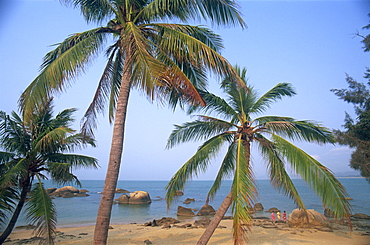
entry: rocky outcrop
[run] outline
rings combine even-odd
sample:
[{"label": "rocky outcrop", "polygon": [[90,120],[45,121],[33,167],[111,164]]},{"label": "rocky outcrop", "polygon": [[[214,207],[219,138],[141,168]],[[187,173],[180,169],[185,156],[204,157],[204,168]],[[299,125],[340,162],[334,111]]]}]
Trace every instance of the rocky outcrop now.
[{"label": "rocky outcrop", "polygon": [[362,213],[356,213],[351,216],[356,219],[361,219],[370,220],[370,216]]},{"label": "rocky outcrop", "polygon": [[210,205],[206,205],[208,204],[205,205],[198,211],[197,216],[201,216],[214,215],[216,212],[214,208]]},{"label": "rocky outcrop", "polygon": [[130,193],[130,192],[124,189],[116,188],[115,193]]},{"label": "rocky outcrop", "polygon": [[[76,188],[72,186],[66,186],[59,188],[51,192],[49,195],[57,197],[61,197],[68,198],[76,196],[74,195],[80,192],[79,191],[77,188]],[[46,190],[49,191],[47,190],[51,191],[52,189],[50,188]]]},{"label": "rocky outcrop", "polygon": [[184,204],[188,204],[192,202],[195,202],[195,199],[193,198],[188,198],[182,203]]},{"label": "rocky outcrop", "polygon": [[268,210],[264,212],[276,212],[274,213],[279,212],[281,211],[278,209],[278,208],[275,207],[271,208]]},{"label": "rocky outcrop", "polygon": [[49,188],[45,190],[48,195],[49,195],[57,190],[57,188]]},{"label": "rocky outcrop", "polygon": [[124,194],[114,201],[116,201],[122,204],[149,204],[152,202],[150,196],[148,192],[142,191],[137,191],[133,192],[128,195]]},{"label": "rocky outcrop", "polygon": [[307,228],[322,227],[326,227],[330,225],[328,219],[323,215],[312,209],[306,210],[306,211],[302,209],[294,209],[290,215],[289,214],[288,222],[289,226],[294,227],[303,227]]},{"label": "rocky outcrop", "polygon": [[264,209],[263,205],[261,204],[263,203],[256,203],[254,206],[254,211],[257,211],[255,212],[259,211],[263,211]]},{"label": "rocky outcrop", "polygon": [[74,193],[74,197],[84,197],[89,196],[87,193]]},{"label": "rocky outcrop", "polygon": [[210,224],[211,220],[209,219],[203,219],[199,220],[195,220],[192,226],[198,228],[205,228]]},{"label": "rocky outcrop", "polygon": [[144,224],[144,226],[159,226],[170,225],[180,223],[180,221],[173,218],[167,217],[161,217],[163,218],[156,220],[155,218],[154,220]]},{"label": "rocky outcrop", "polygon": [[186,216],[190,217],[195,216],[195,215],[192,209],[183,207],[182,206],[178,206],[177,213],[178,216]]}]

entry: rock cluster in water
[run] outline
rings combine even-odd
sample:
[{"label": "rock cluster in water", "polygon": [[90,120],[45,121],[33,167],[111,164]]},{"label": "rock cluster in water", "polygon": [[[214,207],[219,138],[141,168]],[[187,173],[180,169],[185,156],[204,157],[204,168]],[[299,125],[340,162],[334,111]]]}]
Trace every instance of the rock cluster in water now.
[{"label": "rock cluster in water", "polygon": [[87,194],[88,190],[83,189],[79,190],[76,188],[72,186],[63,186],[65,187],[57,188],[50,188],[46,189],[46,193],[51,196],[56,197],[70,198],[71,197],[81,197],[90,196]]}]

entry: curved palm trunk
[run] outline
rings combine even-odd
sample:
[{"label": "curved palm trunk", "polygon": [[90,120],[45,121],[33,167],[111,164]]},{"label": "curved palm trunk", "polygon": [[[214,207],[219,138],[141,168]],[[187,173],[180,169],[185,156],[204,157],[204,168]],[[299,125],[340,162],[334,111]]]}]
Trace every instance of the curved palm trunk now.
[{"label": "curved palm trunk", "polygon": [[8,225],[0,237],[0,244],[2,244],[11,233],[17,221],[23,207],[25,203],[27,196],[28,191],[29,193],[30,187],[30,180],[28,179],[25,183],[22,189],[19,201],[8,224]]},{"label": "curved palm trunk", "polygon": [[112,139],[109,162],[105,180],[104,187],[98,211],[94,234],[94,244],[96,245],[107,244],[108,232],[110,222],[112,206],[114,198],[120,167],[123,150],[124,132],[127,110],[131,84],[130,79],[130,74],[126,71],[122,77],[122,81],[117,102],[116,112],[115,116]]},{"label": "curved palm trunk", "polygon": [[215,215],[206,229],[200,238],[197,243],[197,245],[206,245],[210,239],[214,232],[217,227],[224,216],[228,209],[232,203],[232,193],[230,192],[225,198],[224,200],[217,211]]}]

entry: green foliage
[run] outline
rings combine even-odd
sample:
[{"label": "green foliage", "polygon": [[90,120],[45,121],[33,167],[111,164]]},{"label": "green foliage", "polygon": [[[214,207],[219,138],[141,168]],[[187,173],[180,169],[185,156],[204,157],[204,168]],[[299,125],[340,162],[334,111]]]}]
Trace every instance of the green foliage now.
[{"label": "green foliage", "polygon": [[[348,89],[331,89],[332,92],[345,102],[353,104],[355,110],[356,118],[354,119],[346,112],[344,128],[344,131],[338,130],[334,131],[338,142],[343,145],[347,145],[356,150],[351,154],[350,166],[354,169],[359,170],[362,176],[367,178],[370,183],[370,88],[369,90],[370,82],[367,83],[367,86],[354,80],[353,78],[347,75],[346,80],[348,84]],[[370,81],[369,68],[364,76]]]},{"label": "green foliage", "polygon": [[346,192],[340,182],[336,180],[331,171],[310,156],[291,142],[296,141],[303,141],[320,144],[334,143],[334,136],[328,129],[313,121],[300,121],[289,117],[271,116],[254,117],[263,113],[275,102],[285,97],[294,96],[295,92],[291,84],[285,83],[278,84],[261,96],[246,82],[246,69],[235,68],[244,83],[243,87],[232,78],[227,76],[223,81],[221,87],[227,96],[226,100],[208,92],[202,91],[202,96],[207,103],[205,107],[191,106],[188,111],[192,114],[197,112],[204,113],[197,120],[180,125],[176,125],[168,140],[167,147],[171,148],[179,144],[195,140],[206,140],[195,153],[174,175],[166,187],[167,191],[166,196],[167,204],[171,206],[176,190],[183,190],[187,181],[201,172],[206,171],[211,162],[217,155],[224,145],[228,145],[225,157],[222,161],[214,183],[208,194],[207,202],[213,198],[225,178],[232,177],[233,179],[231,190],[232,196],[232,212],[234,216],[234,235],[235,243],[239,244],[247,240],[246,233],[252,221],[248,211],[252,206],[256,196],[256,191],[251,163],[251,145],[256,145],[259,150],[268,169],[272,185],[282,191],[296,203],[299,208],[306,209],[299,194],[286,170],[287,164],[308,183],[322,200],[324,206],[332,210],[337,218],[348,218],[350,213],[350,205],[346,199]]},{"label": "green foliage", "polygon": [[[73,168],[98,167],[96,158],[85,156],[65,153],[79,149],[88,145],[95,146],[94,140],[87,136],[77,133],[70,128],[73,113],[76,109],[66,109],[53,118],[51,100],[41,106],[34,108],[32,112],[20,118],[14,111],[10,116],[0,110],[0,198],[0,220],[2,224],[11,218],[6,230],[12,230],[21,210],[26,202],[26,212],[28,220],[35,225],[35,234],[44,238],[40,243],[52,244],[55,231],[56,219],[56,211],[52,201],[45,191],[42,180],[49,177],[56,182],[63,184],[73,181],[79,183],[77,177],[72,174]],[[0,239],[5,239],[7,235],[4,231]]]},{"label": "green foliage", "polygon": [[72,0],[59,0],[67,5],[79,8],[86,21],[95,23],[99,25],[106,21],[106,25],[80,33],[73,34],[57,45],[55,49],[45,55],[40,74],[36,78],[27,88],[22,95],[20,101],[22,112],[27,114],[32,108],[35,103],[43,103],[54,95],[64,91],[80,74],[84,73],[98,54],[105,49],[108,40],[112,42],[106,50],[107,62],[94,97],[84,116],[83,133],[93,136],[93,131],[97,126],[96,122],[97,114],[103,112],[108,106],[109,118],[113,122],[119,92],[122,82],[131,83],[131,88],[137,88],[145,94],[149,100],[157,99],[159,103],[168,102],[170,107],[182,106],[187,103],[205,104],[197,89],[205,89],[207,82],[207,70],[212,71],[219,75],[227,74],[236,77],[235,73],[228,61],[218,53],[223,49],[221,38],[207,27],[181,24],[170,24],[162,21],[179,20],[183,22],[199,17],[210,20],[217,25],[236,25],[245,26],[235,2],[228,0],[202,0],[194,1],[172,0],[153,0],[145,1],[129,0],[125,1],[109,0],[90,1]]}]

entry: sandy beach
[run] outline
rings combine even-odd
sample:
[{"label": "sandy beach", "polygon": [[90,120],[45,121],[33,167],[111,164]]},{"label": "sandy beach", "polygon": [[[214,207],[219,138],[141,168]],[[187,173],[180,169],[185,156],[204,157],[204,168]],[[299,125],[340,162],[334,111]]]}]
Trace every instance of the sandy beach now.
[{"label": "sandy beach", "polygon": [[[249,244],[254,245],[297,245],[324,244],[347,245],[370,245],[370,231],[369,226],[355,225],[352,232],[345,226],[333,223],[330,229],[322,229],[292,228],[284,223],[279,223],[274,226],[271,224],[267,226],[265,220],[263,226],[260,221],[256,221],[249,236]],[[203,232],[204,228],[178,228],[187,222],[181,222],[169,228],[145,226],[142,224],[119,224],[113,225],[109,232],[108,244],[129,244],[145,244],[144,241],[148,240],[155,245],[196,244],[196,242]],[[72,244],[79,245],[92,244],[94,227],[92,226],[83,226],[81,227],[66,227],[58,228],[58,234],[56,240],[56,244]],[[232,220],[223,220],[208,244],[222,244],[229,245],[233,244],[231,232],[232,224]],[[38,241],[31,241],[32,233],[30,230],[20,229],[15,229],[5,244],[38,244]]]}]

